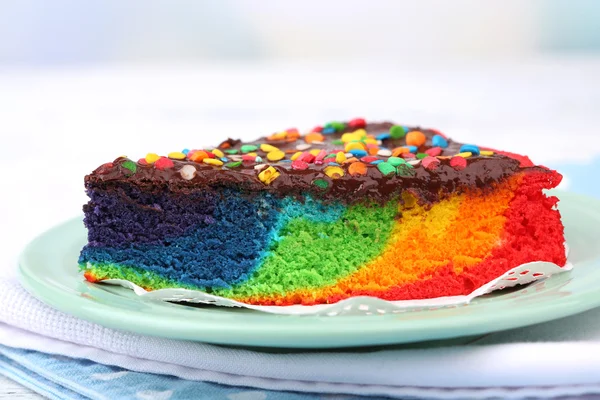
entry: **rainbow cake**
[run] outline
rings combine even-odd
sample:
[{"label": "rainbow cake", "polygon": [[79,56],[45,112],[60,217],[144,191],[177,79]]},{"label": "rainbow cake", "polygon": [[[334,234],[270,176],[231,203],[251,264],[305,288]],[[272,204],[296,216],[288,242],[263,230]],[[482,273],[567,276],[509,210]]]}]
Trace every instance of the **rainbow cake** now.
[{"label": "rainbow cake", "polygon": [[101,166],[84,178],[89,201],[84,207],[88,243],[81,252],[79,264],[89,282],[124,278],[146,289],[183,288],[198,290],[250,304],[279,305],[332,303],[354,296],[372,296],[388,300],[422,299],[466,294],[517,266],[534,261],[548,261],[563,267],[566,263],[563,229],[555,197],[547,197],[542,191],[557,186],[562,176],[549,168],[535,165],[526,157],[453,141],[437,130],[386,123],[368,123],[359,118],[346,122],[331,122],[301,135],[297,129],[288,129],[249,143],[228,139],[215,148],[174,152],[162,157],[152,153],[137,161],[122,157]]}]

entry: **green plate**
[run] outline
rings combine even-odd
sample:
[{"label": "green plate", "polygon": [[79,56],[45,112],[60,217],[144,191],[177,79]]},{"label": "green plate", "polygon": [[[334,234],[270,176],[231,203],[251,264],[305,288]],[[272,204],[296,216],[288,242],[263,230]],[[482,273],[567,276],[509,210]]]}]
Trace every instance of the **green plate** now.
[{"label": "green plate", "polygon": [[276,315],[247,310],[210,306],[194,307],[141,299],[128,289],[119,287],[85,282],[78,269],[77,260],[80,248],[86,243],[86,232],[80,218],[68,221],[42,234],[27,246],[20,259],[20,278],[24,287],[40,300],[64,312],[108,327],[150,335],[232,345],[298,348],[322,348],[384,345],[443,339],[477,335],[544,322],[584,311],[600,305],[600,201],[564,192],[558,192],[568,242],[571,249],[570,260],[576,266],[572,271],[556,275],[516,290],[500,292],[476,299],[471,304],[457,307],[406,312],[398,314],[347,316],[300,316]]}]

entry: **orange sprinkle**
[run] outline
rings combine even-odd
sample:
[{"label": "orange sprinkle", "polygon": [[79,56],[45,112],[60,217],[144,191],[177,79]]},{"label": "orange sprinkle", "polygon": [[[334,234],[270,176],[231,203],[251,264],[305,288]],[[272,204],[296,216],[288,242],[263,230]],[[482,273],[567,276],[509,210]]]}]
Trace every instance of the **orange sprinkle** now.
[{"label": "orange sprinkle", "polygon": [[367,173],[367,165],[364,163],[357,161],[358,162],[354,162],[349,166],[348,171],[350,175],[355,176],[366,175]]},{"label": "orange sprinkle", "polygon": [[406,141],[407,145],[412,146],[416,146],[418,147],[423,145],[426,141],[426,137],[422,132],[418,131],[410,131],[406,136]]},{"label": "orange sprinkle", "polygon": [[187,157],[192,161],[197,162],[201,162],[206,158],[208,158],[208,154],[204,151],[200,151],[202,150],[194,152],[191,156]]},{"label": "orange sprinkle", "polygon": [[368,154],[372,156],[376,156],[378,154],[379,150],[379,148],[377,147],[369,147],[368,150]]},{"label": "orange sprinkle", "polygon": [[411,151],[408,148],[404,147],[396,147],[398,148],[394,148],[392,152],[392,156],[397,157],[399,157],[401,154],[408,153]]},{"label": "orange sprinkle", "polygon": [[314,132],[307,134],[304,138],[306,142],[307,143],[311,143],[316,141],[321,142],[322,142],[326,139],[325,138],[321,133],[315,132]]},{"label": "orange sprinkle", "polygon": [[267,140],[272,141],[284,140],[287,137],[288,133],[284,131],[285,132],[281,132],[275,133],[268,137]]}]

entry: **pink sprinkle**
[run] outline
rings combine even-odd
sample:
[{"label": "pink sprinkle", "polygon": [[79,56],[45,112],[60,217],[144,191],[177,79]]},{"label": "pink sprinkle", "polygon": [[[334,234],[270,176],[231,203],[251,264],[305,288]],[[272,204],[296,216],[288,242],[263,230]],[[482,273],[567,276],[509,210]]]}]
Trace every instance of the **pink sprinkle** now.
[{"label": "pink sprinkle", "polygon": [[291,163],[291,168],[295,170],[306,170],[309,166],[309,164],[307,162],[297,159]]},{"label": "pink sprinkle", "polygon": [[442,148],[440,147],[433,147],[425,151],[426,154],[430,156],[435,157],[439,156],[442,152]]},{"label": "pink sprinkle", "polygon": [[174,167],[174,164],[169,158],[165,157],[160,157],[154,164],[155,168],[161,170]]},{"label": "pink sprinkle", "polygon": [[285,131],[288,133],[299,134],[299,132],[297,128],[290,128]]},{"label": "pink sprinkle", "polygon": [[145,158],[141,158],[138,160],[138,164],[143,166],[148,165],[148,164]]},{"label": "pink sprinkle", "polygon": [[315,156],[314,156],[308,152],[304,152],[296,159],[302,161],[309,163],[311,163],[315,161]]},{"label": "pink sprinkle", "polygon": [[314,127],[311,131],[312,132],[318,132],[318,133],[322,132],[323,128],[322,126],[318,126]]},{"label": "pink sprinkle", "polygon": [[378,157],[372,156],[364,156],[359,160],[365,163],[370,163],[379,159]]},{"label": "pink sprinkle", "polygon": [[318,165],[324,164],[323,163],[323,161],[325,157],[328,153],[324,150],[321,150],[316,157],[314,163]]},{"label": "pink sprinkle", "polygon": [[455,156],[451,158],[450,162],[450,166],[451,166],[456,170],[463,170],[467,165],[467,160],[464,158],[460,156]]},{"label": "pink sprinkle", "polygon": [[348,127],[354,129],[360,128],[364,128],[366,126],[366,122],[365,119],[361,118],[355,118],[348,122]]},{"label": "pink sprinkle", "polygon": [[329,158],[325,158],[323,161],[324,163],[335,162],[336,158],[335,160],[335,157],[327,157]]},{"label": "pink sprinkle", "polygon": [[429,170],[435,170],[440,163],[440,160],[434,157],[429,156],[424,158],[421,162],[424,168],[425,168]]},{"label": "pink sprinkle", "polygon": [[411,153],[402,153],[401,156],[403,159],[409,159],[416,158],[415,154]]}]

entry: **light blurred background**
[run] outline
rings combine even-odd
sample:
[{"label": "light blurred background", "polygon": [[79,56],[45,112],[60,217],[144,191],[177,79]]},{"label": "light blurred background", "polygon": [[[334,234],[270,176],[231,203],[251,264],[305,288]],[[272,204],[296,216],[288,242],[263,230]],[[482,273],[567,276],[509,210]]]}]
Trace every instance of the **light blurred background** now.
[{"label": "light blurred background", "polygon": [[210,146],[228,136],[250,139],[293,126],[304,130],[323,122],[362,116],[372,120],[390,119],[400,123],[436,127],[458,140],[529,154],[533,160],[566,172],[565,188],[600,195],[600,183],[595,172],[600,164],[600,0],[63,0],[0,0],[0,169],[14,172],[3,175],[3,185],[17,195],[1,197],[0,223],[23,227],[20,233],[0,230],[0,238],[10,236],[16,247],[30,239],[32,226],[40,229],[77,214],[85,200],[82,177],[100,164],[124,154],[136,159],[150,152],[166,153],[184,148]]}]

